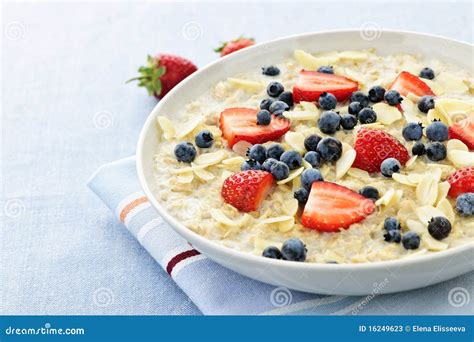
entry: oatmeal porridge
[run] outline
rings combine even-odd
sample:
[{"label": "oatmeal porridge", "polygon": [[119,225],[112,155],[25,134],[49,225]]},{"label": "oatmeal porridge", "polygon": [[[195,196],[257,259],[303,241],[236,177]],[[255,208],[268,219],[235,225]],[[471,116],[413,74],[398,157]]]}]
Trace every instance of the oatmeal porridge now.
[{"label": "oatmeal porridge", "polygon": [[359,263],[397,259],[441,251],[474,241],[474,81],[470,72],[438,60],[411,54],[379,55],[373,50],[314,53],[297,50],[283,62],[242,73],[222,81],[169,118],[158,116],[157,125],[162,137],[154,159],[156,186],[155,195],[167,211],[194,232],[233,249],[272,258],[320,263]]}]

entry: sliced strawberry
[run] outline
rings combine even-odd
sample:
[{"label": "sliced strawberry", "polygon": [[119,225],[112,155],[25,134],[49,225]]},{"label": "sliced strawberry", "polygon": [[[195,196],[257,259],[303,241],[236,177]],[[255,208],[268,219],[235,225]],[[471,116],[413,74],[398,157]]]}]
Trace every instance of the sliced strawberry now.
[{"label": "sliced strawberry", "polygon": [[338,101],[343,101],[350,97],[351,94],[358,89],[358,83],[346,77],[332,74],[329,74],[312,71],[301,70],[297,81],[293,88],[293,96],[294,102],[307,101],[318,101],[320,95],[325,92],[331,93],[336,97]]},{"label": "sliced strawberry", "polygon": [[278,139],[290,129],[290,122],[286,118],[273,116],[270,125],[257,125],[256,115],[259,110],[248,108],[229,108],[220,113],[220,126],[224,139],[226,139],[230,149],[236,143],[240,141],[246,141],[252,144],[256,144]]},{"label": "sliced strawberry", "polygon": [[406,71],[402,71],[395,79],[388,88],[388,90],[395,90],[399,92],[403,96],[407,96],[408,93],[412,93],[418,96],[422,96],[427,95],[435,96],[435,95],[429,86],[418,77]]},{"label": "sliced strawberry", "polygon": [[249,170],[239,172],[228,177],[224,182],[221,192],[223,198],[225,202],[244,212],[249,212],[257,210],[270,191],[274,182],[274,178],[269,172],[258,170]]},{"label": "sliced strawberry", "polygon": [[474,115],[473,115],[460,121],[456,123],[449,127],[449,135],[450,139],[456,139],[460,140],[466,144],[470,150],[474,150]]},{"label": "sliced strawberry", "polygon": [[357,133],[354,148],[357,154],[353,166],[371,173],[380,171],[381,163],[388,158],[395,158],[404,166],[410,157],[408,152],[404,145],[393,136],[386,132],[381,130],[362,128]]},{"label": "sliced strawberry", "polygon": [[455,198],[464,193],[470,192],[474,192],[474,167],[465,167],[458,170],[453,174],[449,177],[448,181],[451,186],[448,195],[451,197]]},{"label": "sliced strawberry", "polygon": [[322,232],[337,232],[342,228],[347,229],[353,224],[362,220],[372,213],[375,209],[375,205],[373,201],[343,186],[329,182],[314,182],[302,215],[301,221],[304,226],[308,228],[315,229]]}]

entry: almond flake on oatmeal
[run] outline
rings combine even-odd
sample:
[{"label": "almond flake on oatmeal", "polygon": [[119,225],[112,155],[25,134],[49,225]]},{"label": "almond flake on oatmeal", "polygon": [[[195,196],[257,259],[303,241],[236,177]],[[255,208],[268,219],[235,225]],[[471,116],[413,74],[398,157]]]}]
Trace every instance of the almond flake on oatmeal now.
[{"label": "almond flake on oatmeal", "polygon": [[419,220],[423,223],[429,224],[427,223],[434,217],[442,216],[447,218],[445,214],[440,210],[432,206],[424,206],[416,209],[415,212]]},{"label": "almond flake on oatmeal", "polygon": [[245,160],[246,159],[240,156],[236,156],[238,157],[227,158],[229,159],[222,160],[222,164],[227,165],[241,165]]},{"label": "almond flake on oatmeal", "polygon": [[[196,168],[196,166],[193,170],[194,174],[199,178],[204,181],[207,182],[214,179],[215,177],[213,173],[207,171],[202,168]],[[196,165],[192,164],[190,164],[194,167]],[[209,166],[207,165],[206,165],[204,166]]]},{"label": "almond flake on oatmeal", "polygon": [[289,176],[287,178],[277,182],[278,185],[282,185],[287,183],[291,181],[297,177],[303,172],[305,168],[303,167],[301,167],[297,169],[290,172]]},{"label": "almond flake on oatmeal", "polygon": [[207,165],[199,165],[190,164],[193,166],[177,169],[173,169],[169,172],[172,174],[181,174],[196,170],[197,169],[203,169],[207,167]]},{"label": "almond flake on oatmeal", "polygon": [[254,81],[236,78],[228,78],[227,81],[233,86],[244,90],[248,92],[258,92],[265,88],[263,83]]},{"label": "almond flake on oatmeal", "polygon": [[450,188],[450,185],[448,181],[445,181],[438,184],[438,196],[436,202],[437,203],[438,203],[444,199],[446,198]]},{"label": "almond flake on oatmeal", "polygon": [[187,184],[191,183],[194,178],[194,175],[192,171],[191,171],[180,174],[179,173],[176,177],[176,181],[181,184]]},{"label": "almond flake on oatmeal", "polygon": [[438,84],[445,89],[449,89],[450,92],[459,93],[466,93],[469,89],[469,87],[464,83],[463,79],[456,76],[450,73],[446,72],[441,72],[440,74],[436,76],[436,80]]},{"label": "almond flake on oatmeal", "polygon": [[167,117],[163,116],[157,116],[157,121],[159,125],[163,132],[163,135],[166,140],[170,140],[174,137],[176,133],[173,124]]},{"label": "almond flake on oatmeal", "polygon": [[455,219],[455,213],[451,204],[447,198],[444,198],[437,204],[436,209],[437,209],[443,212],[448,219],[449,219],[451,223],[454,223]]},{"label": "almond flake on oatmeal", "polygon": [[197,116],[192,119],[187,123],[182,126],[181,127],[179,131],[176,135],[176,138],[180,139],[186,136],[192,132],[203,122],[204,118],[203,116]]},{"label": "almond flake on oatmeal", "polygon": [[225,157],[227,153],[223,150],[217,150],[219,151],[202,154],[196,157],[194,162],[198,165],[205,165],[209,166],[212,165],[217,164],[222,161]]},{"label": "almond flake on oatmeal", "polygon": [[294,51],[294,57],[304,68],[312,70],[318,69],[320,66],[331,65],[337,62],[339,58],[338,56],[316,57],[302,50],[298,49]]},{"label": "almond flake on oatmeal", "polygon": [[368,55],[366,52],[360,51],[353,51],[347,50],[349,51],[344,51],[339,53],[339,58],[342,59],[356,61],[363,61],[367,59],[368,59]]},{"label": "almond flake on oatmeal", "polygon": [[348,175],[354,178],[358,179],[362,181],[369,181],[371,178],[368,172],[357,168],[350,168],[348,171]]},{"label": "almond flake on oatmeal", "polygon": [[310,121],[317,120],[319,117],[319,112],[309,111],[287,111],[282,114],[288,119],[289,119],[293,121],[307,121],[312,120]]},{"label": "almond flake on oatmeal", "polygon": [[303,134],[298,132],[287,132],[285,135],[285,140],[288,145],[293,149],[302,154],[305,152],[305,148],[304,143],[305,138]]},{"label": "almond flake on oatmeal", "polygon": [[427,225],[422,223],[418,221],[409,219],[406,223],[408,230],[416,232],[418,234],[423,234],[427,232]]},{"label": "almond flake on oatmeal", "polygon": [[416,197],[418,201],[421,205],[428,206],[435,204],[437,198],[438,192],[438,182],[432,174],[426,174],[421,180],[418,184],[416,190]]},{"label": "almond flake on oatmeal", "polygon": [[209,211],[212,218],[218,222],[227,226],[240,226],[240,222],[236,220],[232,220],[225,215],[220,209],[211,208]]},{"label": "almond flake on oatmeal", "polygon": [[450,151],[448,155],[448,159],[458,168],[466,167],[470,166],[474,166],[474,152],[470,152],[458,150]]},{"label": "almond flake on oatmeal", "polygon": [[407,175],[402,174],[398,173],[394,173],[392,176],[392,179],[401,184],[413,187],[417,187],[417,183],[412,182]]},{"label": "almond flake on oatmeal", "polygon": [[316,105],[315,103],[306,101],[301,101],[300,104],[304,111],[315,112],[319,114],[320,112],[320,111]]},{"label": "almond flake on oatmeal", "polygon": [[448,244],[434,239],[429,233],[424,233],[421,238],[422,242],[427,248],[428,250],[433,251],[439,251],[444,250],[448,248]]},{"label": "almond flake on oatmeal", "polygon": [[418,156],[416,155],[414,156],[413,156],[406,162],[405,166],[407,169],[411,169],[415,164],[417,160]]},{"label": "almond flake on oatmeal", "polygon": [[401,113],[396,107],[381,102],[373,105],[372,109],[376,112],[378,121],[386,125],[389,125],[401,119],[402,118],[402,114]]},{"label": "almond flake on oatmeal", "polygon": [[375,203],[376,206],[387,205],[392,199],[395,195],[395,190],[393,189],[389,189],[383,196],[378,199]]},{"label": "almond flake on oatmeal", "polygon": [[295,198],[292,198],[286,201],[285,202],[283,208],[283,212],[290,216],[294,217],[297,213],[299,207],[299,203],[298,202]]},{"label": "almond flake on oatmeal", "polygon": [[[336,162],[336,179],[339,179],[343,177],[349,170],[354,162],[357,153],[356,152],[350,145],[343,143],[343,150],[345,146],[347,150],[343,152],[343,154],[340,159]],[[345,145],[349,146],[347,148]]]},{"label": "almond flake on oatmeal", "polygon": [[449,152],[457,150],[462,151],[469,151],[468,147],[461,141],[457,139],[450,139],[447,143],[446,148],[447,146],[447,152],[449,155]]}]

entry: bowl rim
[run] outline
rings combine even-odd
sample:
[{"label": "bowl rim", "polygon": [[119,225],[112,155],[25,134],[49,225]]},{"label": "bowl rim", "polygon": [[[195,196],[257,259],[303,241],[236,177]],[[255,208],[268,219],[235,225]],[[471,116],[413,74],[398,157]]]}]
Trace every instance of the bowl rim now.
[{"label": "bowl rim", "polygon": [[[316,270],[333,272],[348,271],[371,271],[411,266],[428,263],[466,253],[470,249],[474,247],[474,241],[456,247],[430,254],[391,260],[360,263],[346,263],[336,264],[297,262],[267,258],[234,249],[208,239],[192,231],[166,211],[153,194],[146,180],[142,161],[144,156],[143,149],[145,138],[154,121],[157,114],[167,101],[173,97],[191,79],[206,72],[216,64],[222,64],[256,50],[261,49],[270,44],[280,44],[287,41],[303,37],[333,34],[352,34],[360,32],[360,29],[339,29],[311,32],[291,35],[257,44],[242,50],[237,51],[229,55],[219,58],[199,69],[177,85],[161,100],[157,103],[148,116],[140,132],[136,152],[136,166],[139,182],[147,198],[162,217],[177,233],[187,241],[192,240],[197,241],[196,245],[203,245],[207,249],[212,249],[222,255],[226,255],[227,260],[239,260],[264,266],[298,269],[304,271]],[[438,35],[400,30],[391,30],[381,29],[382,33],[405,35],[443,40],[473,48],[474,44]]]}]

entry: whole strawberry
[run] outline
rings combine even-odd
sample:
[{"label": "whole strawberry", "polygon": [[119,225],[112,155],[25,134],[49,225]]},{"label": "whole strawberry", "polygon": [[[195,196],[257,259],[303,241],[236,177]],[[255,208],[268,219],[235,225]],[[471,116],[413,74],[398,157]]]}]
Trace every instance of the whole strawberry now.
[{"label": "whole strawberry", "polygon": [[140,76],[128,80],[127,83],[133,81],[139,81],[138,86],[146,88],[149,95],[153,95],[158,99],[163,98],[171,89],[188,76],[197,70],[197,67],[189,60],[179,56],[167,54],[160,54],[154,57],[147,56],[147,66],[142,66],[138,69]]},{"label": "whole strawberry", "polygon": [[220,53],[221,57],[225,56],[231,53],[247,47],[251,46],[255,44],[255,40],[252,38],[248,38],[240,37],[238,38],[233,40],[229,42],[225,42],[219,47],[214,50],[216,52]]}]

